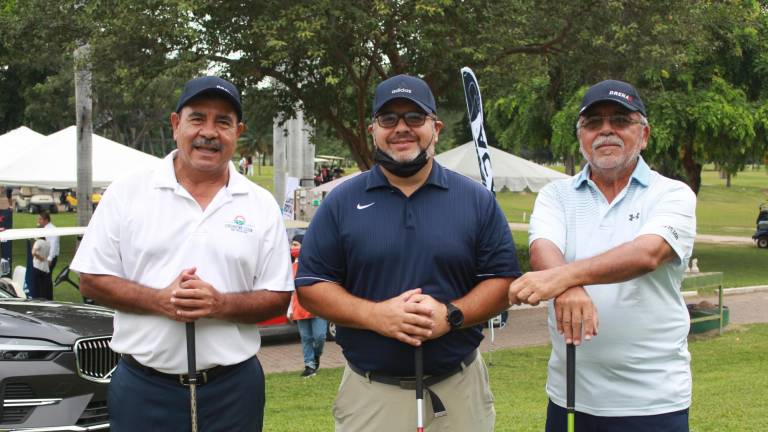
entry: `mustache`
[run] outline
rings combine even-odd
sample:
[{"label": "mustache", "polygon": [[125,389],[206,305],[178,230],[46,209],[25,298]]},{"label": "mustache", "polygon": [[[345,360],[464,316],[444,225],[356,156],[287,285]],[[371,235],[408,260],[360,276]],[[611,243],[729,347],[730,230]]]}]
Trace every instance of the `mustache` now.
[{"label": "mustache", "polygon": [[196,149],[199,148],[205,148],[212,149],[218,151],[222,150],[223,146],[218,139],[211,139],[200,137],[195,139],[192,143],[192,147]]},{"label": "mustache", "polygon": [[406,141],[410,140],[414,141],[418,141],[418,136],[410,132],[403,132],[405,133],[398,134],[390,139],[387,140],[388,143],[396,143],[402,141]]},{"label": "mustache", "polygon": [[595,139],[592,144],[592,149],[595,150],[602,146],[607,145],[618,145],[623,149],[625,145],[623,140],[617,136],[613,135],[607,136],[600,136]]}]

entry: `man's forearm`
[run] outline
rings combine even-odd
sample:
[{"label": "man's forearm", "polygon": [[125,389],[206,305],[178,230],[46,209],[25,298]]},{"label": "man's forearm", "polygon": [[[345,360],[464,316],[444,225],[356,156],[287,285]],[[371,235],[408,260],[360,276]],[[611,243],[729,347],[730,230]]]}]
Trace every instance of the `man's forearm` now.
[{"label": "man's forearm", "polygon": [[[373,306],[374,302],[352,295],[340,285],[328,282],[322,282],[298,288],[298,295],[301,305],[310,312],[342,326],[361,329],[369,329],[370,310]],[[335,301],[326,301],[332,297]]]},{"label": "man's forearm", "polygon": [[463,297],[452,302],[461,310],[464,316],[464,322],[463,327],[468,327],[482,323],[502,312],[509,307],[508,296],[508,290],[513,278],[491,278],[483,281],[478,284]]},{"label": "man's forearm", "polygon": [[223,294],[225,306],[221,312],[216,318],[233,322],[244,323],[256,323],[279,316],[284,315],[287,310],[291,295],[291,291],[277,291],[262,290],[258,291],[239,293],[229,293]]},{"label": "man's forearm", "polygon": [[158,303],[155,299],[159,290],[136,283],[116,276],[80,273],[80,290],[82,295],[92,299],[99,304],[130,313],[145,314],[161,314]]},{"label": "man's forearm", "polygon": [[572,282],[571,286],[615,283],[630,280],[653,271],[661,265],[675,258],[675,253],[662,237],[652,235],[645,235],[620,245],[592,258],[575,261],[562,267],[562,275]]}]

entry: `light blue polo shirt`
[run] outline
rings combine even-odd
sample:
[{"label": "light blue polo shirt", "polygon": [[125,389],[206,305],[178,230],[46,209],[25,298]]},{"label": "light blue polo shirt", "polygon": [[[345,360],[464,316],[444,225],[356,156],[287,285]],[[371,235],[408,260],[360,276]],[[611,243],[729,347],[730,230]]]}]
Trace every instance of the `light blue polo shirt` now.
[{"label": "light blue polo shirt", "polygon": [[[697,198],[688,186],[652,171],[641,156],[628,184],[610,204],[590,177],[588,165],[574,178],[551,183],[540,191],[531,217],[529,243],[539,239],[548,239],[558,246],[567,262],[590,258],[643,235],[651,234],[663,237],[676,253],[677,258],[638,278],[620,283],[585,286],[597,307],[600,321],[598,336],[578,347],[576,358],[576,410],[598,416],[628,416],[661,414],[689,408],[691,401],[690,355],[687,348],[689,316],[680,291],[681,281],[692,251],[696,228],[695,210]],[[556,332],[554,306],[549,305],[549,328],[553,346],[549,364],[547,391],[551,400],[562,407],[566,405],[565,350],[564,337]]]}]

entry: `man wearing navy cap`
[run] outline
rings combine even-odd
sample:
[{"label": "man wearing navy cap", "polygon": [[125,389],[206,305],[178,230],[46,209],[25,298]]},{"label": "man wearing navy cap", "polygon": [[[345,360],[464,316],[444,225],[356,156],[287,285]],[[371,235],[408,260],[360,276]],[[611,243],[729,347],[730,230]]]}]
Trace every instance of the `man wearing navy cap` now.
[{"label": "man wearing navy cap", "polygon": [[[692,383],[687,339],[689,316],[680,291],[683,274],[691,255],[696,231],[696,197],[685,183],[664,177],[649,168],[639,153],[647,146],[650,132],[644,104],[633,86],[622,81],[608,80],[592,86],[584,96],[576,126],[581,151],[587,162],[583,170],[574,178],[551,183],[539,192],[530,222],[529,240],[532,271],[517,279],[510,287],[510,302],[536,304],[541,300],[555,299],[549,306],[549,324],[552,346],[546,389],[549,397],[546,431],[566,430],[566,343],[576,343],[575,429],[631,432],[652,431],[687,432]],[[598,336],[598,309],[600,314],[600,332]]]},{"label": "man wearing navy cap", "polygon": [[492,431],[496,420],[486,369],[476,349],[483,337],[480,325],[507,307],[506,293],[511,279],[520,275],[509,227],[492,194],[476,182],[440,166],[432,157],[443,124],[437,117],[434,96],[424,80],[401,74],[378,84],[375,92],[372,121],[367,129],[373,138],[375,167],[335,188],[322,203],[304,239],[296,284],[301,302],[307,309],[337,324],[337,341],[342,347],[347,363],[333,411],[337,431],[394,431],[413,430],[417,416],[414,392],[414,348],[422,345],[427,389],[425,423],[426,431]]},{"label": "man wearing navy cap", "polygon": [[285,313],[293,287],[289,251],[280,209],[270,193],[241,176],[231,161],[238,138],[244,129],[239,91],[229,82],[217,77],[199,77],[188,82],[170,119],[177,148],[153,169],[112,183],[105,193],[71,265],[81,276],[82,294],[116,309],[111,349],[122,355],[108,389],[108,404],[112,431],[190,431],[190,398],[186,350],[185,323],[195,321],[198,423],[200,431],[262,431],[264,399],[264,375],[256,354],[260,347],[260,335],[255,323]]}]

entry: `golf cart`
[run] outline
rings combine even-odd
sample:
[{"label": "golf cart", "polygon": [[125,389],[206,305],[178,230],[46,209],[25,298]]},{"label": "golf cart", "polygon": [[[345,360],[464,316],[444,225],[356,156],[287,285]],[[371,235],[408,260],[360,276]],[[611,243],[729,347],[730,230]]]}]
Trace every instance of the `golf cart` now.
[{"label": "golf cart", "polygon": [[768,248],[768,202],[766,203],[762,203],[759,207],[759,213],[756,222],[756,231],[751,238],[756,241],[758,248]]},{"label": "golf cart", "polygon": [[43,193],[36,188],[20,187],[18,194],[14,198],[15,208],[17,212],[23,212],[25,211],[33,214],[43,210],[47,210],[51,213],[58,213],[58,207],[53,196],[54,195]]}]

